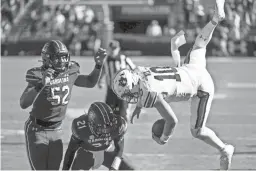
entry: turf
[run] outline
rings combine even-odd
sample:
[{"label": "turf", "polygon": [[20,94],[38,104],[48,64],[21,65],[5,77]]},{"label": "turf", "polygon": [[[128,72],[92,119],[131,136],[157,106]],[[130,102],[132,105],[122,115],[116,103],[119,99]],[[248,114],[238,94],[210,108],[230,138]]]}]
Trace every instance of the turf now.
[{"label": "turf", "polygon": [[[256,58],[231,59],[219,58],[220,59],[208,60],[208,68],[213,77],[217,96],[213,103],[210,115],[207,123],[209,127],[216,131],[220,138],[227,142],[235,145],[236,149],[233,161],[232,169],[237,170],[256,170],[256,83]],[[161,169],[170,170],[215,170],[219,168],[219,157],[218,152],[214,149],[196,139],[192,138],[189,128],[189,112],[188,103],[173,103],[172,105],[178,117],[179,123],[174,135],[166,145],[161,146],[155,143],[151,138],[151,127],[155,120],[161,118],[155,109],[150,109],[146,110],[139,120],[135,120],[135,124],[130,124],[125,143],[125,153],[137,168],[143,170],[157,170]],[[37,61],[40,57],[3,57],[1,60],[1,115],[1,169],[6,170],[26,170],[30,169],[27,157],[24,136],[24,123],[28,117],[28,113],[30,109],[22,110],[19,106],[19,99],[21,94],[26,86],[25,77],[26,70],[34,66],[40,65]],[[88,107],[92,101],[104,101],[105,89],[99,90],[97,87],[92,89],[85,89],[76,87],[73,90],[68,112],[67,116],[64,122],[64,128],[65,134],[64,139],[66,148],[71,131],[70,124],[73,118],[82,114],[83,109]],[[158,65],[171,65],[171,59],[168,57],[134,57],[135,63],[139,65],[155,66]],[[88,73],[92,70],[93,62],[93,58],[77,57],[71,59],[78,61],[81,66],[81,73]]]}]

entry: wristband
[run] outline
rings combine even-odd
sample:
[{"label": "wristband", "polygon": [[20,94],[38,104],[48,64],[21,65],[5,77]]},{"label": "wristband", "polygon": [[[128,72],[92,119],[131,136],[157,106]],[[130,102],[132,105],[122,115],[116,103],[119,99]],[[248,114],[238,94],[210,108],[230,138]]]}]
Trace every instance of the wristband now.
[{"label": "wristband", "polygon": [[113,162],[111,166],[111,168],[115,169],[113,170],[118,170],[122,160],[121,159],[120,157],[115,157]]},{"label": "wristband", "polygon": [[102,65],[96,64],[95,67],[97,69],[101,69]]}]

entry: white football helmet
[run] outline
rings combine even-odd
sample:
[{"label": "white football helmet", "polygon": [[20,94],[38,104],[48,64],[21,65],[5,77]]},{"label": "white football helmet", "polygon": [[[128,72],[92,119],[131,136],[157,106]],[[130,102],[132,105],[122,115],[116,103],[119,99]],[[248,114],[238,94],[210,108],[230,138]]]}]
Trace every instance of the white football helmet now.
[{"label": "white football helmet", "polygon": [[120,70],[115,76],[112,83],[112,89],[117,96],[121,99],[126,101],[129,103],[137,103],[140,96],[139,79],[139,75],[136,73],[128,69],[122,69],[124,70]]}]

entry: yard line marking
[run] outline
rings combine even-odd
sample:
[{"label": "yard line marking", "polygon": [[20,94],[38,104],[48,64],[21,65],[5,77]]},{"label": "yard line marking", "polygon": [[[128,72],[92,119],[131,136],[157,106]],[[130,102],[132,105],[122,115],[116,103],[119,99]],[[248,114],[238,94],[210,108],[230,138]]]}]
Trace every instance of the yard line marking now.
[{"label": "yard line marking", "polygon": [[227,98],[227,94],[221,93],[216,93],[213,98],[214,99],[223,99]]},{"label": "yard line marking", "polygon": [[16,130],[6,129],[2,129],[1,132],[2,135],[24,135],[24,130]]},{"label": "yard line marking", "polygon": [[[151,135],[145,136],[138,136],[130,135],[131,133],[130,134],[128,129],[128,134],[125,135],[126,139],[126,141],[131,140],[152,140],[152,139]],[[234,138],[233,136],[231,137],[225,137],[225,139],[232,140],[236,140],[251,141],[255,141],[256,139],[256,137],[244,138],[246,137],[238,137]],[[192,134],[191,136],[187,136],[185,139],[185,136],[178,136],[177,134],[173,136],[174,141],[175,140],[181,140],[179,139],[191,140],[196,138],[192,137]]]},{"label": "yard line marking", "polygon": [[[247,57],[239,58],[229,58],[225,57],[211,58],[210,57],[206,59],[208,63],[252,63],[256,62],[256,60],[253,58],[245,58]],[[170,61],[170,65],[173,61],[173,59],[168,56],[157,56],[157,58],[155,58],[155,56],[139,56],[135,57],[132,57],[132,60],[136,62],[144,62],[149,59],[152,61],[160,62],[161,61]],[[185,58],[183,55],[181,58],[181,60],[182,62]]]},{"label": "yard line marking", "polygon": [[240,88],[254,88],[252,89],[256,88],[256,83],[250,82],[252,83],[248,82],[230,82],[226,84],[228,85],[227,86],[228,88],[232,88],[236,89],[237,87],[237,89]]},{"label": "yard line marking", "polygon": [[[130,157],[128,156],[139,157],[166,157],[170,158],[170,157],[174,158],[179,157],[190,157],[191,159],[191,156],[195,156],[195,155],[199,157],[200,158],[218,157],[219,157],[219,154],[217,153],[211,154],[213,153],[209,154],[180,154],[164,153],[158,154],[160,153],[153,154],[155,153],[124,153],[124,155]],[[246,157],[244,155],[248,156],[249,157],[255,157],[255,155],[251,154],[236,154],[236,151],[234,155],[237,159],[237,157],[244,157],[242,158]]]},{"label": "yard line marking", "polygon": [[125,153],[124,152],[125,156],[129,156],[144,157],[163,157],[167,155],[165,154],[160,154],[146,153]]},{"label": "yard line marking", "polygon": [[[226,127],[245,127],[249,128],[251,127],[255,128],[255,123],[250,123],[242,124],[244,123],[238,124],[232,124],[228,123],[222,124],[215,124],[211,123],[207,125],[211,126]],[[135,124],[128,124],[133,127],[134,126],[152,126],[155,120],[160,119],[158,118],[152,118],[152,122],[143,122],[139,121],[134,123]],[[188,123],[180,123],[178,124],[179,128],[181,126],[187,126],[190,124]]]}]

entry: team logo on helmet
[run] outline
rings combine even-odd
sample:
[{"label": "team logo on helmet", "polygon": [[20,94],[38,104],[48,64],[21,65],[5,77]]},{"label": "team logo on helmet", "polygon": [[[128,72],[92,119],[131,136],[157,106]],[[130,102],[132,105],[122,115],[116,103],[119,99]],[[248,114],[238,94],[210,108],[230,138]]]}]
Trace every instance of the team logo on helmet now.
[{"label": "team logo on helmet", "polygon": [[126,78],[124,73],[123,72],[120,76],[119,83],[120,86],[125,87],[127,84],[127,78]]}]

